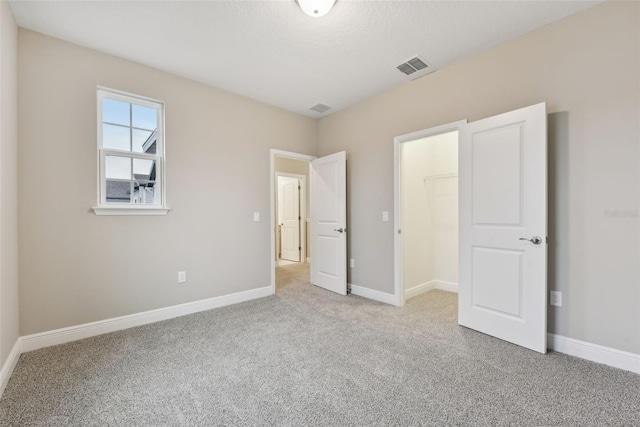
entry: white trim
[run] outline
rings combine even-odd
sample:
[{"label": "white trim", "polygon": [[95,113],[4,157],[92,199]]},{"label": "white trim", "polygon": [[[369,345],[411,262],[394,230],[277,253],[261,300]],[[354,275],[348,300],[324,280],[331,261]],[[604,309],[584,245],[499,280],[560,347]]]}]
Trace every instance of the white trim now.
[{"label": "white trim", "polygon": [[18,338],[15,343],[12,349],[2,367],[0,371],[0,397],[1,397],[16,366],[20,356],[22,353],[22,339]]},{"label": "white trim", "polygon": [[238,303],[268,296],[272,294],[272,288],[269,286],[259,288],[241,292],[167,307],[129,315],[53,330],[21,337],[23,352],[33,351],[42,348],[65,343],[133,327],[152,323]]},{"label": "white trim", "polygon": [[[275,149],[270,149],[269,157],[270,161],[269,181],[270,195],[270,250],[271,270],[270,279],[271,293],[275,295],[275,270],[277,262],[276,260],[275,245],[276,224],[275,201],[276,182],[275,178],[275,157],[280,157],[309,162],[309,167],[312,160],[316,159],[316,157],[308,155]],[[305,196],[310,198],[310,193]]]},{"label": "white trim", "polygon": [[640,374],[640,354],[636,354],[582,341],[554,334],[548,332],[547,337],[547,346],[550,350],[584,359]]},{"label": "white trim", "polygon": [[402,249],[402,235],[400,231],[402,227],[401,214],[401,148],[401,144],[406,142],[457,130],[460,131],[467,123],[467,119],[407,134],[395,137],[394,140],[394,296],[395,300],[394,305],[403,306],[405,301],[405,297],[403,289],[403,282],[402,262],[403,258]]},{"label": "white trim", "polygon": [[456,293],[458,293],[458,285],[459,284],[450,282],[442,281],[434,281],[435,283],[435,289],[451,292]]},{"label": "white trim", "polygon": [[[305,220],[306,224],[305,223],[306,230],[309,230],[310,228],[310,222],[311,222],[310,218],[306,218]],[[310,264],[311,263],[311,259],[309,255],[309,252],[306,252],[306,263]],[[305,238],[306,240],[306,235]]]},{"label": "white trim", "polygon": [[134,208],[127,206],[111,206],[109,207],[92,207],[93,212],[97,215],[101,216],[106,215],[166,215],[170,210],[170,208],[150,207],[138,207]]},{"label": "white trim", "polygon": [[393,231],[394,237],[394,296],[395,300],[394,305],[402,307],[407,297],[403,293],[403,272],[402,268],[403,260],[402,239],[401,232],[402,222],[399,216],[401,213],[401,196],[400,192],[401,186],[401,145],[402,141],[397,136],[394,140],[394,227]]},{"label": "white trim", "polygon": [[352,284],[348,284],[351,290],[351,294],[356,295],[391,305],[395,305],[395,295],[387,293],[356,285]]},{"label": "white trim", "polygon": [[414,297],[419,295],[430,291],[436,289],[436,280],[431,280],[433,281],[426,282],[412,287],[405,290],[405,294],[404,299],[407,300]]},{"label": "white trim", "polygon": [[152,98],[140,95],[134,94],[119,90],[109,88],[105,86],[97,85],[96,90],[108,93],[111,98],[125,102],[130,102],[130,98],[134,98],[138,101],[141,101],[142,104],[149,107],[154,108],[156,104],[162,104],[164,107],[164,101],[159,100]]},{"label": "white trim", "polygon": [[456,293],[458,293],[458,284],[450,282],[435,280],[427,282],[417,285],[405,290],[405,301],[409,299],[419,295],[436,289]]}]

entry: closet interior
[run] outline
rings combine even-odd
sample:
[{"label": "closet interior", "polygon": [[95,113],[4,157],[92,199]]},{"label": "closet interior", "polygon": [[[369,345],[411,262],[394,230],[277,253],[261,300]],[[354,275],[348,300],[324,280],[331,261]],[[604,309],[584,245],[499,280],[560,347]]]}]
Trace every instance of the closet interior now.
[{"label": "closet interior", "polygon": [[401,201],[403,246],[402,257],[404,300],[434,289],[457,292],[458,276],[458,130],[409,141],[402,144],[401,153]]}]

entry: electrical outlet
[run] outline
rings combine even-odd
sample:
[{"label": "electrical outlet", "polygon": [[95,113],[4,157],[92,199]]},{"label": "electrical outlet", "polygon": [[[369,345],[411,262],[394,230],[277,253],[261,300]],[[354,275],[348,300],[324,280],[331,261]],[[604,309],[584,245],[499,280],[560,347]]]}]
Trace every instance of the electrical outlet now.
[{"label": "electrical outlet", "polygon": [[555,306],[562,307],[562,292],[558,291],[550,291],[549,302],[550,305]]},{"label": "electrical outlet", "polygon": [[186,271],[182,271],[178,272],[178,283],[185,283],[186,281]]},{"label": "electrical outlet", "polygon": [[382,214],[382,218],[383,222],[388,222],[389,220],[389,212],[387,211],[383,211]]},{"label": "electrical outlet", "polygon": [[350,268],[355,268],[355,259],[351,258],[350,261]]},{"label": "electrical outlet", "polygon": [[254,212],[253,214],[253,218],[254,222],[259,222],[260,220],[260,213],[258,212]]}]

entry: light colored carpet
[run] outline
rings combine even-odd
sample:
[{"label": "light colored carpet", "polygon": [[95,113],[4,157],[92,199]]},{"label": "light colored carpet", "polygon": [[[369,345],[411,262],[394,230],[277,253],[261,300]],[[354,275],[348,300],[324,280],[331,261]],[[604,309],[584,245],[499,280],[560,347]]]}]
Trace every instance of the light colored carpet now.
[{"label": "light colored carpet", "polygon": [[501,425],[560,425],[567,426],[640,425],[640,376],[560,354],[541,355],[456,325],[456,295],[436,290],[411,299],[403,310],[355,296],[341,297],[304,282],[307,272],[289,272],[286,267],[278,271],[278,292],[274,296],[23,354],[0,402],[0,425],[19,426],[334,426]]},{"label": "light colored carpet", "polygon": [[292,285],[301,285],[308,284],[310,277],[310,264],[306,263],[296,263],[276,268],[276,293]]}]

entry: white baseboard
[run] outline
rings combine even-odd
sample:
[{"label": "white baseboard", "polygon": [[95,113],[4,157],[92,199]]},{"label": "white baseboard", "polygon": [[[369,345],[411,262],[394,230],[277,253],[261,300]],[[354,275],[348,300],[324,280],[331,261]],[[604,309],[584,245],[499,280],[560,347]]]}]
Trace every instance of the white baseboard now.
[{"label": "white baseboard", "polygon": [[119,317],[68,327],[20,337],[22,352],[28,352],[42,348],[65,343],[133,327],[152,323],[216,308],[272,295],[274,289],[270,286],[182,304]]},{"label": "white baseboard", "polygon": [[0,371],[0,397],[1,397],[15,368],[16,365],[22,352],[21,345],[21,338],[18,338],[7,358]]},{"label": "white baseboard", "polygon": [[395,295],[379,291],[374,290],[353,284],[349,284],[352,294],[360,296],[388,304],[396,305],[396,299]]},{"label": "white baseboard", "polygon": [[405,299],[409,299],[419,295],[426,292],[436,289],[436,281],[429,281],[431,282],[426,282],[412,287],[405,290]]},{"label": "white baseboard", "polygon": [[432,280],[432,281],[421,284],[410,288],[405,290],[405,300],[412,298],[421,294],[435,289],[442,290],[450,292],[458,293],[458,284],[450,282],[436,280]]},{"label": "white baseboard", "polygon": [[456,293],[458,293],[458,285],[459,284],[450,282],[442,281],[437,281],[436,279],[435,284],[435,289]]},{"label": "white baseboard", "polygon": [[586,342],[554,334],[547,333],[547,347],[551,350],[614,367],[640,374],[640,355]]}]

